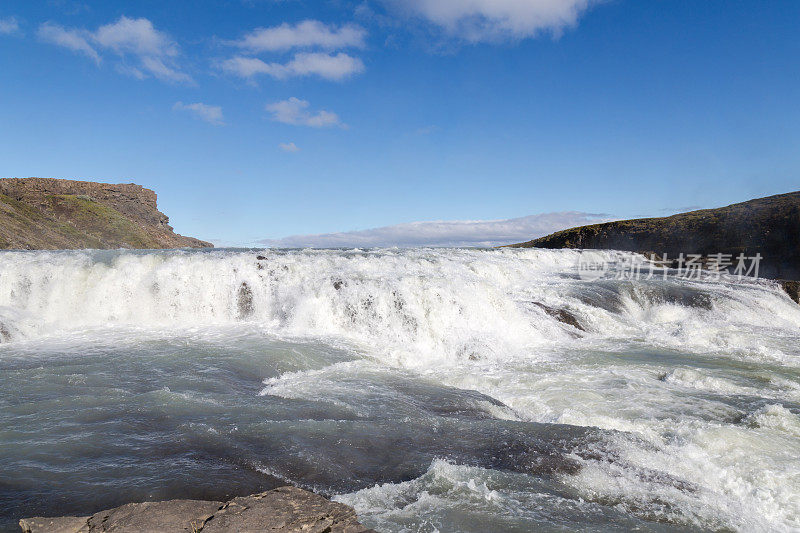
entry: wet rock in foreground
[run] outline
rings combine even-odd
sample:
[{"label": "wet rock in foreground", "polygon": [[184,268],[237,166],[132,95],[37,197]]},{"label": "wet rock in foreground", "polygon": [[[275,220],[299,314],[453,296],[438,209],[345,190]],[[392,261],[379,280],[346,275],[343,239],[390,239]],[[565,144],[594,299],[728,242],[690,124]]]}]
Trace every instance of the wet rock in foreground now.
[{"label": "wet rock in foreground", "polygon": [[245,497],[238,497],[226,502],[179,500],[157,502],[131,503],[87,517],[29,518],[20,520],[20,525],[24,533],[86,533],[112,531],[129,532],[181,532],[185,531],[211,533],[234,531],[262,531],[285,532],[301,531],[311,533],[366,533],[371,531],[360,524],[353,509],[341,503],[332,502],[321,496],[298,488],[288,486]]},{"label": "wet rock in foreground", "polygon": [[789,295],[791,299],[800,304],[800,281],[793,281],[779,280],[779,283],[785,292]]}]

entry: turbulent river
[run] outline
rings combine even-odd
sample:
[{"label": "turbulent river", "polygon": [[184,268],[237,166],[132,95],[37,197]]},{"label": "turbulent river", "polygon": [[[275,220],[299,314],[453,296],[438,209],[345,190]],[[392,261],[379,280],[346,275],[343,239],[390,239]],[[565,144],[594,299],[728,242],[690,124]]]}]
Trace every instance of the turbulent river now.
[{"label": "turbulent river", "polygon": [[[698,281],[660,275],[648,280],[582,279],[577,270],[579,252],[535,250],[388,249],[384,250],[92,252],[2,252],[0,262],[0,529],[14,530],[21,516],[85,514],[132,501],[179,498],[224,499],[289,483],[315,490],[354,507],[363,523],[380,531],[689,530],[788,531],[800,529],[800,308],[771,282],[751,280]],[[596,251],[597,258],[618,262],[625,254]]]}]

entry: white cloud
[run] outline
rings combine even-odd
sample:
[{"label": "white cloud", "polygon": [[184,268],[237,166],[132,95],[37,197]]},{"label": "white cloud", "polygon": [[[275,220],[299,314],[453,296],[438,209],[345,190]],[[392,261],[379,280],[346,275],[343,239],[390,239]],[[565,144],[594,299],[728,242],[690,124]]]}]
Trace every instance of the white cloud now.
[{"label": "white cloud", "polygon": [[275,63],[267,63],[260,59],[251,57],[236,56],[225,60],[220,63],[220,67],[222,71],[244,78],[250,78],[259,74],[267,74],[277,78],[284,67],[285,66]]},{"label": "white cloud", "polygon": [[85,54],[98,63],[100,62],[100,56],[88,41],[91,39],[91,34],[83,30],[75,29],[67,29],[52,23],[47,22],[39,26],[37,34],[40,39],[46,42],[67,48],[73,51]]},{"label": "white cloud", "polygon": [[173,110],[185,111],[194,115],[199,119],[214,125],[224,125],[224,120],[222,108],[219,106],[209,105],[201,103],[197,103],[185,104],[179,101],[174,104]]},{"label": "white cloud", "polygon": [[300,148],[296,146],[297,145],[293,142],[289,142],[291,143],[279,143],[279,145],[278,145],[280,149],[286,152],[295,153],[300,151]]},{"label": "white cloud", "polygon": [[299,48],[319,47],[324,49],[333,50],[351,47],[363,47],[367,32],[363,28],[353,25],[346,25],[336,28],[315,20],[305,20],[293,26],[286,23],[279,26],[267,28],[259,28],[246,35],[242,39],[231,44],[253,52],[278,51]]},{"label": "white cloud", "polygon": [[428,246],[462,246],[485,247],[523,242],[567,228],[611,220],[608,215],[594,214],[578,212],[561,212],[535,215],[512,219],[483,221],[447,221],[415,222],[365,230],[325,234],[292,236],[280,239],[266,239],[257,242],[264,246],[293,248],[310,247],[324,248],[355,247],[361,248],[394,246],[405,247]]},{"label": "white cloud", "polygon": [[[41,25],[38,30],[38,37],[44,41],[87,55],[99,63],[101,59],[99,50],[106,50],[114,53],[122,60],[117,66],[117,70],[141,79],[151,76],[163,81],[192,83],[192,78],[177,66],[176,59],[179,54],[179,47],[167,34],[157,30],[149,20],[144,18],[134,19],[123,16],[115,22],[101,26],[94,32],[77,28],[65,28],[53,23],[47,22]],[[129,60],[136,62],[136,66],[128,65]]]},{"label": "white cloud", "polygon": [[[353,25],[345,25],[337,27],[313,20],[307,20],[294,25],[285,23],[279,26],[256,29],[240,40],[229,43],[242,49],[244,55],[237,55],[220,62],[219,66],[223,72],[247,79],[260,75],[268,75],[276,79],[282,80],[294,77],[317,76],[329,80],[339,81],[364,71],[365,67],[361,59],[344,52],[333,53],[344,48],[360,48],[364,46],[367,33],[363,28]],[[296,51],[290,61],[266,61],[253,55],[265,52],[283,52],[294,49],[306,49],[306,51]]]},{"label": "white cloud", "polygon": [[177,56],[178,52],[177,46],[166,34],[155,29],[151,21],[145,18],[133,19],[122,16],[118,21],[100,27],[93,35],[95,41],[102,46],[111,49],[120,54],[129,53],[145,57]]},{"label": "white cloud", "polygon": [[546,31],[557,34],[565,28],[576,24],[580,15],[592,5],[601,0],[383,0],[387,3],[416,14],[441,27],[448,33],[471,42],[529,38]]},{"label": "white cloud", "polygon": [[326,79],[333,80],[340,80],[355,74],[363,72],[364,68],[363,62],[359,59],[340,52],[335,55],[330,55],[323,53],[303,53],[297,54],[294,58],[287,66],[291,72],[295,75],[301,76],[314,74]]},{"label": "white cloud", "polygon": [[191,77],[172,66],[167,65],[162,58],[145,56],[141,58],[142,67],[152,75],[158,79],[163,81],[191,83],[193,81]]},{"label": "white cloud", "polygon": [[15,33],[20,30],[19,24],[15,17],[11,17],[7,18],[0,18],[0,35],[6,35]]},{"label": "white cloud", "polygon": [[364,65],[361,60],[341,52],[335,55],[324,53],[297,53],[292,60],[285,64],[277,63],[268,63],[258,58],[238,56],[224,60],[221,64],[222,71],[244,78],[251,78],[260,74],[265,74],[281,80],[293,77],[316,75],[325,79],[339,81],[364,70]]},{"label": "white cloud", "polygon": [[266,105],[266,110],[271,113],[274,121],[292,125],[307,126],[317,128],[330,127],[337,126],[344,127],[337,114],[323,110],[313,113],[309,111],[310,103],[307,101],[292,97],[287,100],[281,101]]}]

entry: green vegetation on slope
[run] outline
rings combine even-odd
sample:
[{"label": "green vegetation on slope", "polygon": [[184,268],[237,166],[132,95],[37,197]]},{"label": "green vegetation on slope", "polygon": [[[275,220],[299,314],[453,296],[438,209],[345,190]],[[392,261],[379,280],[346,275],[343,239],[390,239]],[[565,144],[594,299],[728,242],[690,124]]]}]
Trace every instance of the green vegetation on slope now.
[{"label": "green vegetation on slope", "polygon": [[110,207],[79,195],[50,195],[46,197],[50,208],[60,220],[67,219],[71,226],[83,233],[90,239],[95,239],[102,243],[119,243],[120,247],[133,248],[152,248],[157,246],[156,242],[152,239],[134,223],[116,210]]},{"label": "green vegetation on slope", "polygon": [[113,247],[140,248],[152,248],[159,247],[157,242],[150,238],[136,224],[114,209],[87,198],[82,198],[77,195],[49,195],[45,197],[47,203],[38,209],[9,197],[0,194],[0,248],[11,248],[57,249],[62,248],[109,248]]},{"label": "green vegetation on slope", "polygon": [[42,248],[47,249],[68,248],[70,242],[78,242],[82,243],[81,247],[94,248],[100,247],[100,240],[92,239],[72,226],[50,217],[43,211],[4,195],[0,195],[0,245],[4,248]]}]

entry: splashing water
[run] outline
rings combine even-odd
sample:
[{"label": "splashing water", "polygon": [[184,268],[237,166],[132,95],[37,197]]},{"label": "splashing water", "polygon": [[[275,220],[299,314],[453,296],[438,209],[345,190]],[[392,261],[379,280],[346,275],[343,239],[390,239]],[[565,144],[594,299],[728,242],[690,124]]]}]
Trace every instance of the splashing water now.
[{"label": "splashing water", "polygon": [[[539,250],[390,249],[338,251],[3,252],[0,276],[0,472],[0,527],[24,515],[86,513],[133,500],[242,494],[288,482],[321,491],[355,507],[364,523],[383,531],[446,531],[604,529],[672,530],[677,529],[792,530],[800,527],[800,309],[770,281],[704,282],[673,278],[635,281],[580,279],[576,270],[580,252]],[[625,254],[594,251],[598,259],[613,262]]]}]

